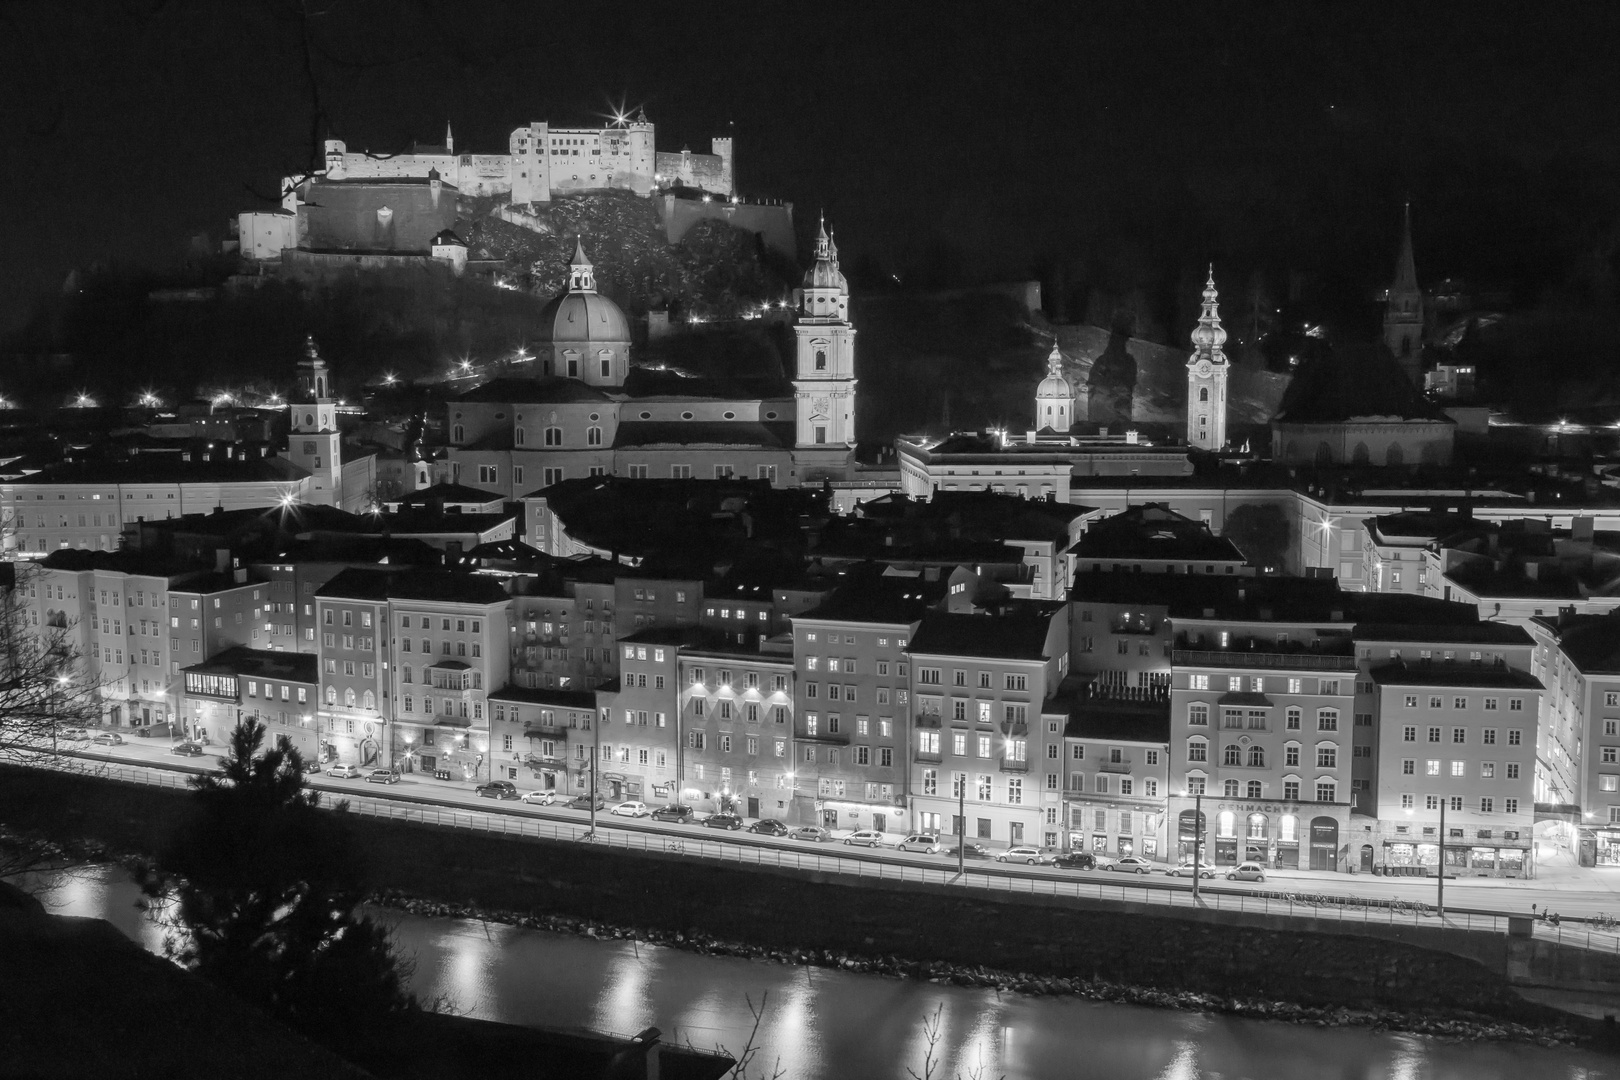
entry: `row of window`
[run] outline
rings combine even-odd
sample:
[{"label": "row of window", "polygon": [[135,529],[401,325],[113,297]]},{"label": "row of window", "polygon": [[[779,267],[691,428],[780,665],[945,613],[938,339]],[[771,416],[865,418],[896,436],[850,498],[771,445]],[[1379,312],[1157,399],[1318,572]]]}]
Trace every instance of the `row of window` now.
[{"label": "row of window", "polygon": [[[1433,794],[1424,794],[1423,799],[1423,809],[1430,811],[1439,811],[1443,798],[1449,811],[1462,812],[1465,808],[1464,796],[1455,796],[1445,797]],[[1479,813],[1489,814],[1496,812],[1497,798],[1493,796],[1478,796],[1476,806]],[[1502,813],[1515,814],[1519,813],[1520,799],[1509,797],[1500,799]],[[1401,798],[1401,809],[1406,810],[1413,810],[1417,808],[1417,795],[1412,793],[1402,793]],[[1460,836],[1460,832],[1453,834]]]},{"label": "row of window", "polygon": [[[1230,692],[1266,692],[1268,679],[1258,676],[1247,677],[1249,686],[1245,687],[1245,676],[1227,676],[1225,689]],[[1339,694],[1340,679],[1322,679],[1317,681],[1317,694],[1324,696],[1335,696]],[[1204,674],[1191,674],[1189,678],[1189,688],[1193,690],[1211,690],[1211,676]],[[1286,678],[1286,692],[1292,694],[1305,693],[1303,678]],[[1283,679],[1273,677],[1269,682],[1282,684]],[[1271,692],[1283,692],[1278,686],[1271,686]]]},{"label": "row of window", "polygon": [[[1452,696],[1451,707],[1458,710],[1468,709],[1471,698],[1464,696]],[[1445,698],[1441,695],[1429,695],[1427,709],[1436,710],[1444,708]],[[1500,699],[1494,696],[1483,697],[1483,707],[1485,711],[1498,711]],[[1420,695],[1404,695],[1404,708],[1419,708]],[[1523,711],[1523,698],[1509,698],[1508,703],[1508,711]]]},{"label": "row of window", "polygon": [[[1454,726],[1451,730],[1451,744],[1466,744],[1468,740],[1468,729]],[[1497,745],[1498,730],[1494,728],[1485,728],[1480,730],[1481,740],[1484,745]],[[1402,727],[1402,742],[1418,742],[1419,727],[1412,725]],[[1427,729],[1427,743],[1442,743],[1443,727],[1430,725]],[[1506,733],[1506,745],[1517,746],[1522,744],[1522,733],[1520,729],[1508,729]]]},{"label": "row of window", "polygon": [[[960,799],[966,797],[981,802],[995,802],[995,777],[990,774],[979,774],[974,777],[972,786],[968,787],[969,777],[967,773],[956,772],[951,774],[952,783],[950,797]],[[1005,780],[1005,802],[1011,805],[1023,805],[1025,789],[1023,777],[1010,777]],[[922,795],[935,796],[940,795],[938,770],[926,769],[922,775]]]},{"label": "row of window", "polygon": [[[1003,677],[1003,690],[1028,692],[1028,675],[1005,673]],[[928,667],[918,667],[918,683],[928,685],[943,685],[941,669]],[[968,687],[968,671],[956,669],[952,671],[952,685],[956,687]],[[992,687],[992,671],[980,671],[977,676],[977,688],[988,689]],[[809,657],[809,670],[816,670],[815,657]],[[837,660],[833,659],[829,670],[837,671]],[[845,660],[846,664],[854,665],[852,660]],[[905,643],[902,638],[900,645],[904,647]],[[845,671],[854,671],[852,666]]]},{"label": "row of window", "polygon": [[[1493,779],[1497,777],[1497,762],[1478,762],[1480,779]],[[1449,764],[1449,776],[1456,778],[1467,777],[1467,762],[1460,760],[1452,760]],[[1425,762],[1424,775],[1431,776],[1441,776],[1443,762],[1439,759],[1429,759]],[[1515,780],[1520,778],[1520,764],[1516,762],[1509,762],[1504,764],[1504,779]],[[1417,775],[1417,759],[1402,759],[1402,775]]]},{"label": "row of window", "polygon": [[[1227,708],[1222,710],[1222,728],[1231,729],[1269,730],[1269,709],[1243,709]],[[1316,711],[1316,731],[1337,731],[1340,712],[1336,709],[1324,708]],[[1210,706],[1203,703],[1193,703],[1188,706],[1188,726],[1208,727],[1210,721]],[[1284,716],[1284,730],[1302,730],[1303,710],[1297,706],[1286,708]]]},{"label": "row of window", "polygon": [[[1265,748],[1255,745],[1244,748],[1236,744],[1228,744],[1223,747],[1221,762],[1222,766],[1263,768],[1267,766],[1267,754]],[[1316,746],[1316,767],[1326,769],[1337,768],[1337,745],[1330,743],[1321,743]],[[1189,740],[1187,746],[1187,761],[1192,762],[1208,762],[1208,742],[1199,736]],[[1284,746],[1284,767],[1300,767],[1301,745],[1291,743]]]},{"label": "row of window", "polygon": [[[1222,797],[1258,799],[1265,798],[1266,785],[1262,781],[1256,780],[1241,782],[1235,779],[1228,779],[1223,782]],[[1315,783],[1315,802],[1332,803],[1337,801],[1337,782],[1320,780]],[[1198,775],[1188,775],[1186,783],[1187,795],[1208,794],[1206,777]],[[1288,801],[1299,801],[1301,797],[1301,782],[1296,780],[1284,780],[1282,786],[1283,790],[1282,799]]]}]

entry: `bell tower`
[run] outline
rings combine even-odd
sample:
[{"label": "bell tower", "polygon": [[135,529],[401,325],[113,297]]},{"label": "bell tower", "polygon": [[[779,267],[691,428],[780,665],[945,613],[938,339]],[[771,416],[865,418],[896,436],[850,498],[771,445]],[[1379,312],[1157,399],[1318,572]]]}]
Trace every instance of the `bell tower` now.
[{"label": "bell tower", "polygon": [[1048,374],[1037,387],[1034,429],[1038,431],[1049,429],[1058,434],[1067,434],[1076,420],[1076,394],[1073,386],[1063,373],[1063,357],[1055,341],[1048,359]]},{"label": "bell tower", "polygon": [[855,441],[856,380],[854,374],[854,329],[848,319],[849,285],[839,269],[837,248],[822,223],[816,243],[814,264],[805,275],[800,310],[794,327],[796,338],[795,402],[796,432],[794,456],[800,485],[826,478],[839,478],[847,473]]},{"label": "bell tower", "polygon": [[1422,338],[1424,317],[1422,291],[1417,282],[1411,232],[1410,203],[1405,208],[1402,239],[1394,279],[1389,290],[1384,319],[1384,341],[1410,380],[1421,390],[1423,377]]},{"label": "bell tower", "polygon": [[1202,313],[1191,335],[1193,350],[1187,362],[1188,382],[1187,441],[1190,446],[1213,452],[1221,451],[1226,444],[1228,362],[1222,348],[1227,336],[1218,315],[1218,296],[1211,265],[1209,276],[1202,294]]},{"label": "bell tower", "polygon": [[342,506],[341,438],[336,421],[336,406],[331,394],[330,375],[311,335],[306,340],[306,354],[299,364],[299,385],[288,406],[291,423],[286,459],[308,472],[311,478],[306,501],[314,504],[334,506]]}]

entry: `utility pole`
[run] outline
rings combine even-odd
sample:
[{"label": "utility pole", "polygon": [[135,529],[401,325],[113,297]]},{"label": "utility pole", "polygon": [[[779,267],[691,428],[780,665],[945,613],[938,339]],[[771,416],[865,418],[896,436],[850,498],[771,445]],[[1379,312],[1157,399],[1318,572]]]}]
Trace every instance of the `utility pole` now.
[{"label": "utility pole", "polygon": [[1446,803],[1449,798],[1443,796],[1440,805],[1440,830],[1438,854],[1437,907],[1437,913],[1443,923],[1444,917],[1445,845],[1447,836],[1445,821]]},{"label": "utility pole", "polygon": [[967,775],[964,771],[960,776],[958,787],[959,799],[959,812],[957,816],[959,844],[958,848],[959,876],[965,875],[965,854],[966,836],[965,797],[967,782]]},{"label": "utility pole", "polygon": [[596,790],[597,765],[599,754],[600,727],[604,717],[598,717],[593,728],[593,736],[589,790],[589,804],[590,826],[587,836],[594,841],[595,836],[597,805]]},{"label": "utility pole", "polygon": [[1195,802],[1195,834],[1193,858],[1193,882],[1192,893],[1195,904],[1199,903],[1200,897],[1201,857],[1201,843],[1203,827],[1203,821],[1201,811],[1201,802],[1202,790],[1194,792]]}]

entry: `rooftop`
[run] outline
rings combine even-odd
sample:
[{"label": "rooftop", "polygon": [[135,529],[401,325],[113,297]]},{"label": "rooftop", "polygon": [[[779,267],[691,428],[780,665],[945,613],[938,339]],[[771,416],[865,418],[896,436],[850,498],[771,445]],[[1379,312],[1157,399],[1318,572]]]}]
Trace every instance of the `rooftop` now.
[{"label": "rooftop", "polygon": [[1383,685],[1516,689],[1540,691],[1545,689],[1540,680],[1526,672],[1505,665],[1440,661],[1411,664],[1396,662],[1372,667],[1369,673],[1373,680]]},{"label": "rooftop", "polygon": [[510,684],[488,695],[491,702],[508,702],[594,711],[596,706],[596,691],[578,691],[548,688],[530,688]]},{"label": "rooftop", "polygon": [[245,647],[233,647],[219,653],[202,663],[186,667],[184,671],[215,674],[230,673],[240,676],[314,684],[318,682],[319,657],[313,653],[253,649]]},{"label": "rooftop", "polygon": [[1247,561],[1242,551],[1228,539],[1215,536],[1206,524],[1185,517],[1161,502],[1131,506],[1121,513],[1091,522],[1085,533],[1069,551],[1082,559],[1143,559],[1209,563],[1221,562],[1242,564]]},{"label": "rooftop", "polygon": [[318,597],[330,599],[349,599],[371,601],[406,600],[455,603],[484,606],[500,603],[508,599],[508,593],[497,580],[487,576],[466,573],[356,568],[349,568],[340,572],[316,592]]},{"label": "rooftop", "polygon": [[925,613],[910,644],[911,654],[1029,660],[1048,660],[1047,645],[1053,629],[1053,616],[1065,606],[1056,602],[1025,601],[1006,603],[1002,613],[957,613],[933,611]]}]

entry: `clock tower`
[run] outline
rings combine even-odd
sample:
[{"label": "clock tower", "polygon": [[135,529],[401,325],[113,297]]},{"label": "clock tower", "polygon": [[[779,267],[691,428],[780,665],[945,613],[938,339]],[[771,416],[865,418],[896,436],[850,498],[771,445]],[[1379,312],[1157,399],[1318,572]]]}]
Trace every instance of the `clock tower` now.
[{"label": "clock tower", "polygon": [[814,266],[805,274],[800,311],[795,324],[796,344],[795,399],[796,433],[794,455],[798,483],[804,485],[824,479],[838,479],[847,474],[855,441],[855,384],[853,355],[855,331],[848,319],[848,283],[839,270],[837,250],[823,223],[816,242]]},{"label": "clock tower", "polygon": [[328,369],[311,336],[307,340],[305,357],[299,362],[299,386],[288,405],[291,421],[287,459],[311,474],[306,500],[316,505],[342,506],[341,437],[337,425]]},{"label": "clock tower", "polygon": [[1212,267],[1202,295],[1202,313],[1191,335],[1193,350],[1188,360],[1187,442],[1190,446],[1217,453],[1226,446],[1227,382],[1230,367],[1222,349],[1227,336],[1219,320],[1218,298]]}]

